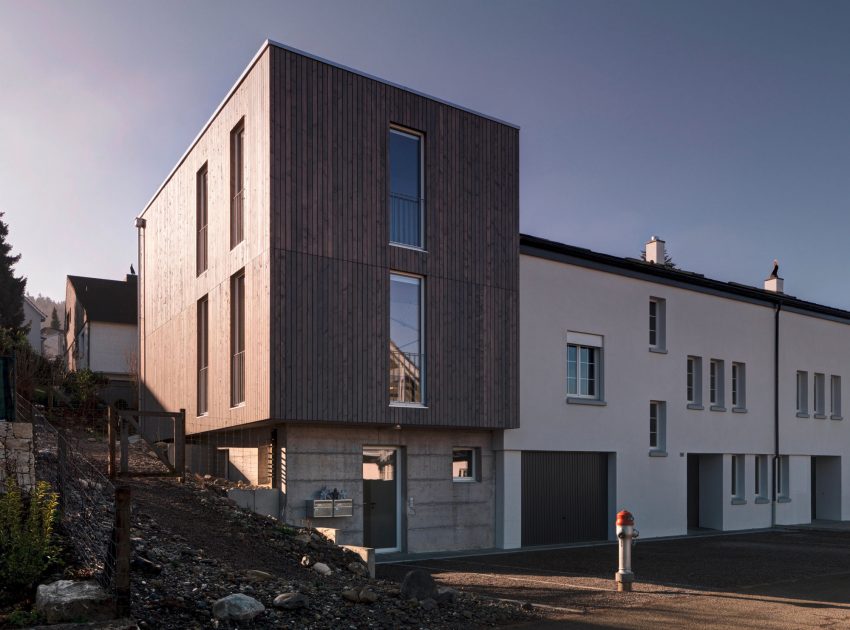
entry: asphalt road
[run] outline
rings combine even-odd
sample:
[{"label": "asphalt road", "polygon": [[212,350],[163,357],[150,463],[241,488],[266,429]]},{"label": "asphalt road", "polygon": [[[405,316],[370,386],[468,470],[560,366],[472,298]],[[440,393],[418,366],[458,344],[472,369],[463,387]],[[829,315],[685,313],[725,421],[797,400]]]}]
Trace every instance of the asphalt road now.
[{"label": "asphalt road", "polygon": [[538,606],[544,621],[522,627],[545,628],[850,628],[850,533],[795,530],[727,536],[640,542],[635,549],[634,569],[638,580],[632,593],[616,593],[612,576],[616,568],[616,547],[612,545],[537,551],[437,560],[433,559],[379,566],[379,576],[399,579],[413,566],[425,567],[443,584],[500,598],[528,602]]}]

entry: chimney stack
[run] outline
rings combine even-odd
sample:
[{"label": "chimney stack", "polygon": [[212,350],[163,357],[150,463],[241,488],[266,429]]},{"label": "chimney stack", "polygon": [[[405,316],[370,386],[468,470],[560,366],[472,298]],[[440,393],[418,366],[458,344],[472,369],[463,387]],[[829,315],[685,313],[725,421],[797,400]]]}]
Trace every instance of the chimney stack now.
[{"label": "chimney stack", "polygon": [[777,276],[772,276],[764,280],[764,290],[780,294],[784,293],[784,279]]},{"label": "chimney stack", "polygon": [[653,235],[650,240],[646,245],[645,252],[646,250],[646,262],[663,265],[665,261],[665,241],[664,241]]}]

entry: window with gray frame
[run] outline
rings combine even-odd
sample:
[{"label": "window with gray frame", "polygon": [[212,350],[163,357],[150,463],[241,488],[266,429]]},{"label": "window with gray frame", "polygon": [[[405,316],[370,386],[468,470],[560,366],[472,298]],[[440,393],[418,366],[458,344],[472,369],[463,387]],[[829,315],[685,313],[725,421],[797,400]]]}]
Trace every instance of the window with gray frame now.
[{"label": "window with gray frame", "polygon": [[205,164],[198,172],[196,178],[196,225],[197,229],[196,252],[196,273],[199,275],[208,269],[208,238],[207,234],[208,214],[208,173],[207,164]]},{"label": "window with gray frame", "polygon": [[831,419],[841,419],[842,415],[841,408],[841,376],[832,374],[830,384],[831,414]]},{"label": "window with gray frame", "polygon": [[790,472],[789,457],[787,455],[774,458],[775,466],[776,487],[779,500],[786,502],[790,500]]},{"label": "window with gray frame", "polygon": [[755,478],[755,492],[756,500],[760,499],[765,500],[768,495],[767,472],[767,456],[761,455],[755,455],[755,462],[754,474]]},{"label": "window with gray frame", "polygon": [[243,270],[231,277],[231,395],[231,406],[236,406],[245,402],[245,272]]},{"label": "window with gray frame", "polygon": [[808,372],[804,371],[797,371],[796,378],[796,399],[797,415],[803,417],[808,417]]},{"label": "window with gray frame", "polygon": [[390,365],[389,396],[391,404],[422,404],[424,400],[424,371],[425,359],[423,351],[423,307],[424,279],[420,277],[395,273],[390,274]]},{"label": "window with gray frame", "polygon": [[423,134],[391,127],[389,135],[389,171],[390,243],[417,248],[424,248],[424,197]]},{"label": "window with gray frame", "polygon": [[652,296],[649,301],[649,342],[650,350],[657,351],[664,351],[666,347],[666,300]]},{"label": "window with gray frame", "polygon": [[825,375],[821,373],[814,373],[814,403],[813,410],[815,418],[825,418],[826,409],[825,390]]},{"label": "window with gray frame", "polygon": [[208,297],[204,296],[197,303],[197,416],[205,415],[208,411],[208,357],[209,359],[208,340]]},{"label": "window with gray frame", "polygon": [[230,241],[231,249],[244,240],[244,138],[245,132],[244,119],[242,119],[231,132],[230,149],[231,208],[230,215]]},{"label": "window with gray frame", "polygon": [[746,410],[746,367],[744,363],[736,362],[732,362],[732,386],[731,393],[733,410],[742,411]]},{"label": "window with gray frame", "polygon": [[652,451],[662,453],[666,451],[666,404],[662,401],[650,401],[649,410],[649,445]]},{"label": "window with gray frame", "polygon": [[733,455],[731,458],[731,493],[733,500],[742,501],[745,497],[745,455]]},{"label": "window with gray frame", "polygon": [[568,343],[567,350],[567,394],[571,397],[593,399],[599,399],[601,390],[600,383],[600,376],[601,348]]},{"label": "window with gray frame", "polygon": [[724,361],[716,359],[710,359],[709,387],[710,397],[709,399],[712,410],[724,410],[725,401],[724,382]]},{"label": "window with gray frame", "polygon": [[687,356],[687,363],[686,394],[688,406],[694,408],[702,408],[702,358],[695,356]]}]

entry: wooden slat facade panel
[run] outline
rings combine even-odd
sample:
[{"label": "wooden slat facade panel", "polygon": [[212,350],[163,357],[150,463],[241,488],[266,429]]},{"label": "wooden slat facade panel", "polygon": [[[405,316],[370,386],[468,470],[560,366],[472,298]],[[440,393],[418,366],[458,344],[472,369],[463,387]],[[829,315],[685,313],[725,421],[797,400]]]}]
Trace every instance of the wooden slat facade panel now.
[{"label": "wooden slat facade panel", "polygon": [[[509,428],[518,423],[518,131],[511,127],[273,46],[270,50],[271,228],[271,360],[270,415],[277,420]],[[425,276],[426,409],[389,407],[389,276],[391,269]],[[415,129],[425,134],[426,253],[389,245],[387,154],[388,133],[391,123]]]},{"label": "wooden slat facade panel", "polygon": [[[186,409],[188,431],[234,425],[269,417],[271,362],[269,351],[270,334],[281,334],[270,325],[271,266],[269,209],[273,182],[269,179],[271,151],[279,151],[279,144],[271,141],[269,119],[269,50],[257,62],[145,211],[146,227],[143,232],[141,259],[140,346],[142,354],[143,404],[146,408]],[[239,408],[230,408],[230,276],[244,268],[246,280],[246,403]],[[230,250],[230,132],[243,117],[245,126],[245,242]],[[208,415],[197,419],[197,300],[204,296],[209,298],[209,336]],[[196,174],[205,162],[208,170],[208,269],[198,277],[196,270]]]}]

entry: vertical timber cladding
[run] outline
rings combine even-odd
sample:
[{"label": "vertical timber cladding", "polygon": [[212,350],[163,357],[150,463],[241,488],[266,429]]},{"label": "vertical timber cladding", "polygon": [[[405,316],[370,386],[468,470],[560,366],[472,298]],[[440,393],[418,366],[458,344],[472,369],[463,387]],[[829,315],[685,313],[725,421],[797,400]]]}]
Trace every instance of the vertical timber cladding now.
[{"label": "vertical timber cladding", "polygon": [[543,545],[608,539],[608,454],[591,452],[557,452],[523,451],[521,464],[522,484],[522,546]]},{"label": "vertical timber cladding", "polygon": [[[518,426],[518,129],[273,45],[270,63],[272,308],[271,345],[271,417],[281,420],[502,429]],[[419,274],[425,277],[425,409],[389,407],[389,271]],[[388,175],[388,136],[392,123],[422,132],[425,138],[425,251],[389,246]]]}]

